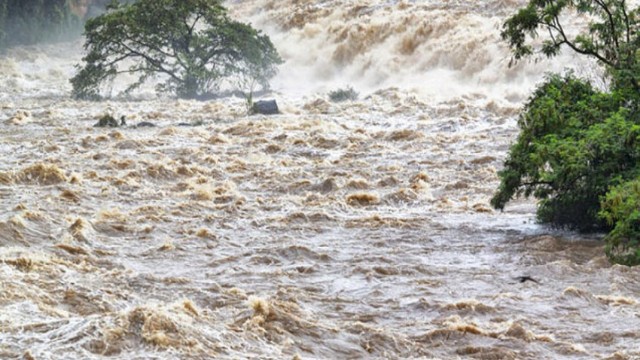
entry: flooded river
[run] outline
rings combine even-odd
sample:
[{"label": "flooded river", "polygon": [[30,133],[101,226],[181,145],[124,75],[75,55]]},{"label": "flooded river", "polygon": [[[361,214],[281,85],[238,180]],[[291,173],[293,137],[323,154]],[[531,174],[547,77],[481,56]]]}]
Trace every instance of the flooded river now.
[{"label": "flooded river", "polygon": [[[490,209],[488,202],[498,183],[497,173],[517,132],[516,117],[529,92],[546,71],[574,65],[580,74],[591,74],[593,67],[566,54],[554,62],[523,63],[508,69],[509,53],[499,41],[500,22],[523,2],[513,0],[469,1],[230,1],[231,13],[269,33],[286,61],[273,85],[282,115],[247,117],[243,99],[231,98],[206,102],[172,100],[143,91],[134,98],[94,103],[70,100],[68,79],[82,55],[80,43],[14,49],[0,59],[0,203],[0,359],[640,359],[640,269],[609,264],[598,237],[557,232],[535,224],[533,201],[514,201],[503,214]],[[126,117],[129,126],[146,120],[156,127],[93,128],[93,124],[105,113]],[[351,84],[361,93],[358,102],[329,103],[326,91]],[[519,282],[519,276],[530,276],[537,281]]]}]

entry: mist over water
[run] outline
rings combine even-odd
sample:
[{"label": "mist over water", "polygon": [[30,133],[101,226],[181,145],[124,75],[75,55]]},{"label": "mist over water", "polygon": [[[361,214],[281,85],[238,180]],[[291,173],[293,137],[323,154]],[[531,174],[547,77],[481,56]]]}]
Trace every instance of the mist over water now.
[{"label": "mist over water", "polygon": [[[499,40],[500,27],[505,18],[526,1],[374,1],[358,0],[336,2],[326,1],[259,1],[239,2],[234,5],[234,13],[247,18],[270,35],[286,60],[275,85],[289,93],[300,94],[349,85],[369,91],[393,87],[399,87],[436,101],[449,100],[455,96],[481,97],[519,104],[545,72],[582,67],[587,77],[596,66],[567,52],[552,62],[544,61],[537,63],[527,60],[509,68],[510,56],[506,45]],[[577,16],[569,21],[578,24],[582,21]]]},{"label": "mist over water", "polygon": [[[496,173],[517,133],[516,116],[524,100],[544,73],[574,66],[579,74],[593,76],[593,65],[566,54],[551,62],[523,62],[509,69],[509,52],[499,41],[500,23],[524,1],[252,1],[228,2],[232,14],[268,32],[286,62],[272,85],[283,115],[247,117],[243,99],[229,98],[205,103],[156,97],[150,85],[130,100],[118,99],[95,103],[70,100],[68,81],[81,57],[82,42],[11,49],[0,61],[0,149],[4,154],[0,172],[0,356],[5,359],[237,359],[639,359],[639,269],[608,264],[599,238],[551,231],[534,223],[535,203],[519,201],[500,214],[487,205],[499,181]],[[157,127],[103,129],[92,126],[106,112],[126,116],[129,124],[150,121]],[[330,103],[325,92],[349,85],[362,93],[358,102]],[[529,274],[540,283],[514,279]],[[115,90],[126,87],[126,78],[113,85]]]}]

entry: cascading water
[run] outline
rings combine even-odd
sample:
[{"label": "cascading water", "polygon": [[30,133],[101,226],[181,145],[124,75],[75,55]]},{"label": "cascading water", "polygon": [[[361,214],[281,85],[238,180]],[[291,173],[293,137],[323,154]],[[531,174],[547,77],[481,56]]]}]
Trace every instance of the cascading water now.
[{"label": "cascading water", "polygon": [[[500,25],[523,1],[229,1],[232,14],[268,32],[286,62],[273,85],[283,115],[246,117],[242,98],[206,102],[167,100],[144,88],[137,99],[85,102],[70,100],[68,81],[81,57],[81,43],[16,48],[0,59],[0,148],[4,154],[0,169],[0,358],[7,359],[196,359],[223,358],[376,359],[413,358],[542,359],[638,359],[639,269],[609,265],[599,240],[554,232],[533,223],[535,204],[522,200],[501,213],[492,212],[487,203],[498,183],[496,174],[517,131],[515,119],[520,105],[545,72],[573,66],[580,75],[597,76],[596,66],[566,53],[552,62],[522,62],[509,69],[509,52],[499,40]],[[102,129],[92,126],[102,114],[126,115],[129,125],[148,120],[157,127]],[[325,93],[350,84],[362,94],[357,102],[331,103]],[[514,279],[528,274],[540,283]]]},{"label": "cascading water", "polygon": [[[256,1],[238,2],[234,7],[235,13],[251,21],[268,32],[287,61],[276,83],[291,93],[301,93],[351,84],[359,88],[371,90],[399,87],[439,101],[462,95],[475,95],[519,104],[546,71],[561,71],[565,68],[577,68],[586,75],[595,72],[595,65],[566,52],[552,63],[525,61],[510,67],[510,56],[506,47],[500,40],[501,22],[519,6],[525,5],[525,1],[484,1],[480,2],[458,1],[357,1]],[[569,21],[578,25],[583,19],[576,17]]]}]

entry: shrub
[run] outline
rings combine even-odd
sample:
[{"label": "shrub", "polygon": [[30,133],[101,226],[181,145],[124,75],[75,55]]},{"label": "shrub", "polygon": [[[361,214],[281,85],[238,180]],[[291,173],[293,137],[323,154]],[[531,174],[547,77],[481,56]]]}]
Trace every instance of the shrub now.
[{"label": "shrub", "polygon": [[640,177],[633,180],[626,182],[611,189],[603,200],[600,215],[609,225],[614,226],[612,231],[606,237],[606,243],[605,251],[609,258],[618,263],[629,265],[636,265],[640,264]]},{"label": "shrub", "polygon": [[532,95],[518,121],[520,133],[516,142],[511,148],[503,170],[499,172],[501,184],[491,203],[495,208],[502,209],[509,200],[518,195],[533,196],[540,199],[537,215],[540,222],[585,231],[607,228],[606,224],[598,217],[600,198],[605,195],[611,185],[633,176],[639,156],[635,143],[626,140],[636,124],[628,119],[629,111],[615,93],[602,93],[593,89],[589,83],[568,75],[564,77],[552,75]]},{"label": "shrub", "polygon": [[520,133],[516,141],[511,147],[503,168],[499,173],[501,183],[491,202],[495,208],[503,209],[507,202],[518,196],[532,196],[539,199],[537,217],[541,223],[583,231],[612,230],[607,237],[607,254],[613,261],[626,264],[640,264],[640,180],[640,120],[637,113],[616,91],[605,93],[596,91],[586,82],[570,76],[551,75],[533,94],[520,116],[518,122]]},{"label": "shrub", "polygon": [[328,93],[329,99],[333,102],[354,101],[358,99],[359,95],[351,86],[345,88],[332,91]]}]

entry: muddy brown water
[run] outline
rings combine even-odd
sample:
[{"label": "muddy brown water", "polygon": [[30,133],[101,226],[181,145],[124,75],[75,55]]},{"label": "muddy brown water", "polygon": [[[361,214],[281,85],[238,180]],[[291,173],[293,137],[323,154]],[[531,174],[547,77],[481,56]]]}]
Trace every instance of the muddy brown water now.
[{"label": "muddy brown water", "polygon": [[[277,95],[283,115],[246,117],[243,99],[203,102],[170,100],[143,93],[138,99],[89,103],[69,100],[66,79],[80,56],[79,44],[17,49],[0,59],[0,140],[0,201],[0,358],[7,359],[496,359],[640,359],[638,269],[609,264],[599,238],[552,231],[534,223],[535,203],[519,200],[499,214],[487,204],[498,183],[497,172],[517,132],[515,118],[531,84],[540,79],[535,63],[512,71],[516,84],[499,77],[484,95],[485,83],[468,81],[479,73],[454,73],[454,94],[438,99],[431,83],[424,92],[398,74],[399,87],[361,85],[362,95],[358,102],[329,103],[322,89],[353,75],[345,72],[323,84],[317,76],[318,89],[299,94],[284,77]],[[441,4],[350,2],[341,8],[332,2],[282,2],[293,12],[328,11],[305,25],[285,23],[280,8],[256,1],[233,5],[234,11],[271,31],[275,40],[300,36],[295,29],[302,28],[309,43],[328,41],[313,28],[327,19],[335,21],[361,5],[362,25],[393,10],[393,14],[442,11],[444,5],[490,22],[489,29],[518,2],[489,2],[481,10],[461,2]],[[151,121],[157,128],[93,128],[93,124],[104,112],[127,116],[129,124]],[[292,71],[323,75],[322,67],[310,72],[295,65],[305,55],[292,52],[296,47],[286,41],[282,51]],[[444,36],[425,48],[443,47],[456,39]],[[498,70],[499,61],[477,67],[485,74]],[[354,70],[366,50],[356,47],[361,54],[350,60]],[[391,34],[369,49],[390,45]],[[518,282],[518,276],[530,276],[539,282]],[[257,14],[256,6],[271,10]]]}]

